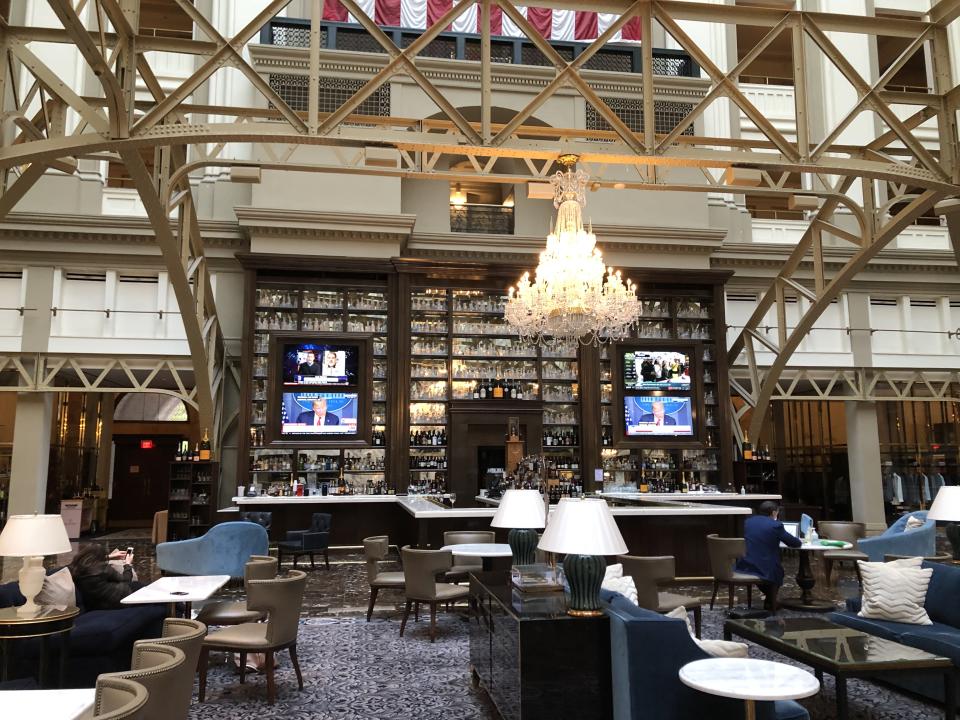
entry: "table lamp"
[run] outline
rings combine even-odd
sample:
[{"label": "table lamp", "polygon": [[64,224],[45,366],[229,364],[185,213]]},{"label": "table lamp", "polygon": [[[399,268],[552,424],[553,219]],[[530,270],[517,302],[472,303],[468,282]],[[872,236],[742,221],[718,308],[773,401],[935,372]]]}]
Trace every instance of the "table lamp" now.
[{"label": "table lamp", "polygon": [[605,501],[601,499],[585,499],[563,498],[552,515],[538,547],[545,551],[566,555],[563,566],[570,590],[568,614],[581,617],[592,617],[601,615],[599,593],[606,566],[603,556],[625,554],[628,550],[614,519]]},{"label": "table lamp", "polygon": [[45,576],[45,571],[42,564],[44,555],[50,555],[70,552],[72,549],[64,523],[60,515],[36,515],[13,515],[9,517],[5,526],[0,534],[0,556],[23,557],[23,564],[18,576],[20,594],[25,596],[26,602],[16,610],[19,617],[34,617],[41,611],[34,599],[42,589]]},{"label": "table lamp", "polygon": [[514,565],[534,564],[538,537],[537,529],[544,528],[546,512],[543,497],[538,490],[528,489],[509,489],[504,494],[491,523],[491,527],[500,528],[509,528],[508,541],[512,552]]},{"label": "table lamp", "polygon": [[957,521],[960,521],[960,486],[944,486],[939,489],[927,515],[928,519],[939,521],[947,521],[945,531],[952,547],[953,559],[960,560],[960,526]]}]

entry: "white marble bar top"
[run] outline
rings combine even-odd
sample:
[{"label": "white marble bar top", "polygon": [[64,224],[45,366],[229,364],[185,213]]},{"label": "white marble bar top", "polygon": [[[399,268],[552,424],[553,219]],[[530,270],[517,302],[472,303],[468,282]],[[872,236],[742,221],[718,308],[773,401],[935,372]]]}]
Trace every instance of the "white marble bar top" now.
[{"label": "white marble bar top", "polygon": [[276,496],[262,495],[253,497],[239,496],[232,497],[232,501],[238,505],[254,505],[315,504],[340,503],[392,503],[396,502],[397,495],[347,495],[341,496],[337,495],[283,496]]},{"label": "white marble bar top", "polygon": [[611,499],[640,500],[678,500],[683,502],[736,501],[780,501],[782,496],[777,494],[703,493],[704,492],[672,493],[606,492],[600,493],[601,497]]},{"label": "white marble bar top", "polygon": [[[625,516],[690,516],[713,515],[749,515],[754,512],[748,507],[717,505],[703,505],[696,502],[682,502],[678,499],[684,496],[667,495],[655,497],[645,494],[637,498],[650,501],[646,506],[626,507],[610,507],[611,514],[616,517]],[[477,496],[475,499],[483,504],[498,507],[500,500],[487,497]],[[551,512],[555,509],[555,505],[550,507]],[[610,497],[602,494],[601,497]]]}]

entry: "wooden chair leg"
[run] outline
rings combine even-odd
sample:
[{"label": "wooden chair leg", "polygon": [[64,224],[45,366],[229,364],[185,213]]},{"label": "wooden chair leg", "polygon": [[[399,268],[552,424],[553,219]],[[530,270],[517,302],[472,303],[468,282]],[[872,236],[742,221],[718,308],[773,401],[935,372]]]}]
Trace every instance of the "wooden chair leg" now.
[{"label": "wooden chair leg", "polygon": [[728,609],[732,609],[734,605],[735,592],[733,583],[728,583]]},{"label": "wooden chair leg", "polygon": [[369,622],[372,616],[379,588],[375,587],[371,587],[371,592],[366,621]]},{"label": "wooden chair leg", "polygon": [[198,699],[200,703],[204,703],[209,655],[209,649],[205,647],[202,647],[200,652],[198,661],[199,671],[199,678]]},{"label": "wooden chair leg", "polygon": [[826,586],[831,586],[831,578],[833,566],[833,561],[828,558],[823,558],[823,563],[824,577]]},{"label": "wooden chair leg", "polygon": [[324,552],[325,568],[328,572],[330,568],[328,549],[326,547],[323,552]]},{"label": "wooden chair leg", "polygon": [[859,563],[859,561],[854,560],[853,562],[858,583],[862,592],[863,585],[862,578]]},{"label": "wooden chair leg", "polygon": [[309,556],[310,558],[311,570],[315,570],[315,557],[313,552],[310,552]]},{"label": "wooden chair leg", "polygon": [[242,650],[239,654],[239,667],[240,683],[242,684],[245,682],[246,664],[247,653]]},{"label": "wooden chair leg", "polygon": [[715,601],[718,593],[719,587],[719,581],[715,579],[713,585],[713,590],[710,603],[710,610],[714,609]]},{"label": "wooden chair leg", "polygon": [[410,612],[412,604],[412,600],[407,599],[404,611],[402,618],[400,629],[400,637],[403,637],[404,632],[405,628]]},{"label": "wooden chair leg", "polygon": [[282,552],[278,546],[277,556],[278,560],[278,571],[282,564]]},{"label": "wooden chair leg", "polygon": [[430,640],[432,644],[435,640],[436,630],[437,602],[430,602]]},{"label": "wooden chair leg", "polygon": [[752,593],[753,585],[749,583],[747,585],[747,605],[748,609],[752,609]]},{"label": "wooden chair leg", "polygon": [[267,687],[268,703],[272,705],[275,701],[276,690],[275,679],[275,674],[274,651],[269,649],[266,653],[265,671],[267,676]]},{"label": "wooden chair leg", "polygon": [[298,554],[294,553],[293,558],[293,568],[297,570],[297,565],[299,556]]},{"label": "wooden chair leg", "polygon": [[694,618],[695,634],[698,639],[702,638],[701,634],[702,628],[702,609],[699,605],[692,608]]},{"label": "wooden chair leg", "polygon": [[290,657],[297,677],[299,690],[303,691],[303,680],[301,670],[299,665],[296,647],[295,643],[289,647],[289,651]]},{"label": "wooden chair leg", "polygon": [[415,601],[414,604],[414,616],[415,622],[419,622],[419,613],[420,605],[419,601]]}]

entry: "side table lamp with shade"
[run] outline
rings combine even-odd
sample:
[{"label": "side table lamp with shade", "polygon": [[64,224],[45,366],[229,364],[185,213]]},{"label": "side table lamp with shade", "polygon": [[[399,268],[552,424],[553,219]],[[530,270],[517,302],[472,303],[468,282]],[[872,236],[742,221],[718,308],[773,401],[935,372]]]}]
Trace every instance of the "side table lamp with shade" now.
[{"label": "side table lamp with shade", "polygon": [[604,556],[626,554],[628,549],[606,502],[601,499],[585,499],[563,498],[556,507],[538,546],[542,550],[564,555],[563,568],[570,590],[567,614],[583,617],[595,617],[602,614],[599,594],[606,567]]},{"label": "side table lamp with shade", "polygon": [[527,565],[534,564],[538,538],[537,530],[545,527],[546,512],[543,497],[538,490],[528,489],[507,489],[503,496],[491,523],[492,528],[509,528],[508,543],[512,552],[514,565]]},{"label": "side table lamp with shade", "polygon": [[944,486],[939,489],[933,502],[927,514],[927,519],[938,521],[946,521],[946,534],[952,548],[953,557],[954,561],[960,561],[960,486]]},{"label": "side table lamp with shade", "polygon": [[18,579],[20,593],[25,596],[26,602],[16,610],[19,617],[33,617],[39,614],[41,607],[35,603],[35,596],[42,590],[45,574],[43,563],[44,556],[71,552],[72,548],[68,536],[66,528],[60,515],[11,515],[0,534],[0,556],[23,558],[23,565],[19,572]]}]

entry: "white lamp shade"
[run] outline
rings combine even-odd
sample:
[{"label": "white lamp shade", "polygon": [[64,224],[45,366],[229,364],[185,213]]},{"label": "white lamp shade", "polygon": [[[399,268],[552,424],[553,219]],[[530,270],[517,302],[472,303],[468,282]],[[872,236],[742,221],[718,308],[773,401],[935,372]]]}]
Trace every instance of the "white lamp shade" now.
[{"label": "white lamp shade", "polygon": [[538,490],[526,489],[507,489],[503,496],[491,523],[491,527],[506,528],[538,529],[545,527],[545,507],[543,497]]},{"label": "white lamp shade", "polygon": [[944,486],[939,489],[927,515],[928,519],[943,521],[960,521],[960,486]]},{"label": "white lamp shade", "polygon": [[626,554],[628,550],[617,525],[605,501],[601,499],[583,499],[563,498],[553,513],[538,545],[541,550],[561,554],[600,555]]},{"label": "white lamp shade", "polygon": [[50,555],[70,552],[72,549],[64,523],[60,515],[11,515],[0,534],[0,556],[12,556],[21,557]]}]

